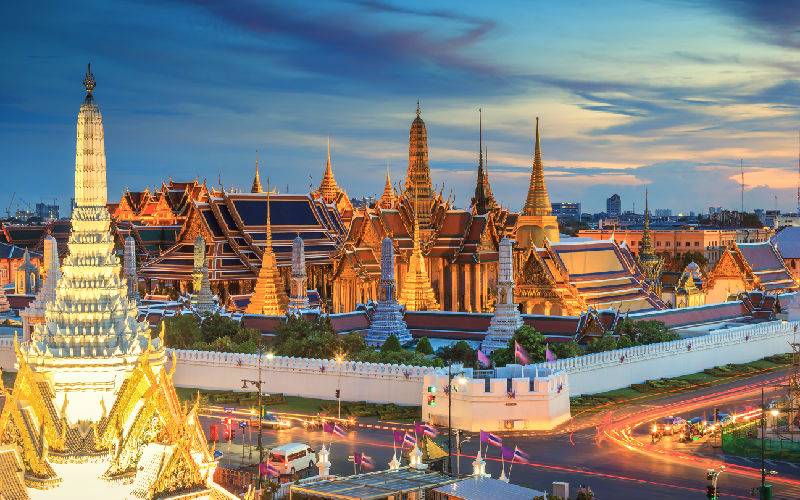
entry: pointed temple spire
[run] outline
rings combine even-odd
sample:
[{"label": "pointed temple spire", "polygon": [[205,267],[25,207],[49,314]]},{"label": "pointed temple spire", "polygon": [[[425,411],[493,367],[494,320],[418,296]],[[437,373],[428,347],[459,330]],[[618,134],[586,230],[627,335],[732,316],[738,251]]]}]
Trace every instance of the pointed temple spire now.
[{"label": "pointed temple spire", "polygon": [[663,262],[662,258],[653,253],[650,232],[650,221],[648,191],[646,187],[645,196],[645,202],[644,225],[637,258],[641,270],[646,282],[653,288],[656,293],[660,294],[660,290],[661,286],[660,282],[661,272],[663,266]]},{"label": "pointed temple spire", "polygon": [[245,312],[249,314],[258,314],[274,316],[280,316],[285,315],[288,301],[283,279],[278,268],[275,254],[273,248],[271,218],[271,190],[268,179],[267,185],[266,216],[266,236],[261,265],[253,293]]},{"label": "pointed temple spire", "polygon": [[140,298],[138,288],[138,279],[136,265],[135,239],[130,235],[126,237],[124,244],[124,252],[123,273],[127,283],[129,298],[133,300],[138,304],[140,302]]},{"label": "pointed temple spire", "polygon": [[391,183],[390,173],[387,165],[384,190],[380,198],[377,203],[377,207],[378,206],[385,209],[391,209],[395,208],[396,204],[396,193],[394,188]]},{"label": "pointed temple spire", "polygon": [[412,254],[411,254],[405,279],[398,300],[408,310],[438,310],[440,308],[433,290],[430,281],[426,268],[425,258],[422,253],[421,245],[420,224],[419,218],[415,212],[414,223],[414,240]]},{"label": "pointed temple spire", "polygon": [[253,181],[251,189],[251,193],[263,193],[263,191],[260,179],[259,166],[259,153],[257,149],[256,151],[255,172]]},{"label": "pointed temple spire", "polygon": [[491,320],[487,334],[481,344],[481,350],[488,355],[495,349],[507,347],[509,341],[517,330],[524,324],[517,305],[514,301],[514,284],[513,241],[507,237],[503,237],[499,244],[498,265],[497,297],[494,314]]},{"label": "pointed temple spire", "polygon": [[482,138],[482,110],[479,108],[479,155],[477,179],[474,196],[471,203],[473,212],[479,215],[482,215],[496,208],[496,202],[493,195],[488,177],[488,173],[484,163],[484,156]]},{"label": "pointed temple spire", "polygon": [[330,138],[328,138],[327,147],[327,154],[326,165],[322,180],[317,191],[327,203],[335,202],[341,190],[336,181],[332,170],[331,153]]},{"label": "pointed temple spire", "polygon": [[377,306],[370,322],[370,327],[365,337],[367,345],[378,347],[384,344],[390,335],[395,335],[402,345],[412,340],[410,332],[403,318],[402,308],[395,298],[396,287],[394,265],[395,258],[393,240],[387,235],[381,242],[381,275],[379,283],[379,294]]},{"label": "pointed temple spire", "polygon": [[524,250],[535,246],[542,248],[549,242],[558,242],[560,238],[559,228],[557,218],[552,215],[552,208],[546,188],[542,161],[539,126],[539,120],[537,116],[536,123],[534,157],[526,202],[517,220],[517,235],[516,239],[519,247]]},{"label": "pointed temple spire", "polygon": [[291,294],[287,309],[290,314],[298,314],[310,308],[307,290],[307,279],[306,264],[304,248],[304,242],[299,233],[293,241],[292,250],[291,279]]},{"label": "pointed temple spire", "polygon": [[[61,275],[59,265],[59,260],[56,239],[49,233],[44,239],[43,244],[44,249],[43,262],[44,280],[35,298],[26,309],[21,312],[20,315],[23,321],[23,330],[24,340],[29,341],[33,325],[43,323],[45,318],[45,308],[46,304],[55,300],[55,292],[57,283]],[[0,306],[0,311],[2,311],[2,306]]]},{"label": "pointed temple spire", "polygon": [[536,121],[535,144],[534,158],[528,193],[525,205],[523,209],[523,215],[552,215],[552,208],[546,187],[543,169],[540,140],[539,119],[537,116]]},{"label": "pointed temple spire", "polygon": [[417,105],[416,116],[411,125],[409,136],[409,156],[404,195],[407,201],[412,201],[419,206],[415,212],[423,230],[429,230],[431,221],[431,213],[434,195],[430,175],[426,126],[421,117],[421,111],[418,101]]},{"label": "pointed temple spire", "polygon": [[[151,346],[149,324],[139,321],[135,303],[129,299],[119,257],[114,252],[114,239],[111,232],[111,217],[107,208],[106,164],[102,115],[93,93],[97,84],[88,66],[84,84],[87,94],[78,113],[76,127],[75,184],[75,207],[72,212],[68,250],[55,291],[55,298],[46,308],[44,322],[34,326],[30,342],[23,347],[23,354],[34,371],[56,376],[52,403],[58,408],[62,405],[69,385],[59,383],[60,374],[71,373],[79,366],[81,380],[91,381],[86,389],[81,391],[80,404],[71,405],[66,418],[71,424],[80,420],[96,422],[101,418],[101,403],[110,408],[115,400],[118,382],[142,353]],[[163,363],[163,347],[150,356],[154,363]]]}]

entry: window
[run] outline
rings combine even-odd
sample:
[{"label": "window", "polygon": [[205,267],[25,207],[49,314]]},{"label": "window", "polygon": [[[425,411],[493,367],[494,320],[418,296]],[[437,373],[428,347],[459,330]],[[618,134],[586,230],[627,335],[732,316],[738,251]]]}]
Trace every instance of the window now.
[{"label": "window", "polygon": [[661,245],[661,241],[657,241],[656,244],[656,246],[660,247]]},{"label": "window", "polygon": [[793,260],[791,260],[791,268],[794,269],[796,268],[796,262],[793,258]]},{"label": "window", "polygon": [[671,243],[672,242],[667,241],[665,244],[666,247],[670,247]]},{"label": "window", "polygon": [[513,388],[513,379],[511,378],[507,378],[507,392],[512,392]]},{"label": "window", "polygon": [[698,247],[699,246],[699,242],[697,241],[695,241],[694,244],[695,247]]}]

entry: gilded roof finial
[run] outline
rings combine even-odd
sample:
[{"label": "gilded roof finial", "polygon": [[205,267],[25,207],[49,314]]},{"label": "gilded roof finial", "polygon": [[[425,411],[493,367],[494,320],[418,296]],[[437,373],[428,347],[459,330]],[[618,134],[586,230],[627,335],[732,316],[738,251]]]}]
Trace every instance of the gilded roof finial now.
[{"label": "gilded roof finial", "polygon": [[255,171],[253,182],[251,189],[251,193],[262,193],[263,191],[262,186],[260,181],[259,164],[259,151],[257,148],[256,152]]},{"label": "gilded roof finial", "polygon": [[91,71],[91,64],[90,61],[87,65],[87,69],[84,81],[83,82],[88,94],[92,92],[96,86],[95,80]]},{"label": "gilded roof finial", "polygon": [[417,100],[416,112],[416,116],[419,118],[421,114],[420,102],[421,101]]}]

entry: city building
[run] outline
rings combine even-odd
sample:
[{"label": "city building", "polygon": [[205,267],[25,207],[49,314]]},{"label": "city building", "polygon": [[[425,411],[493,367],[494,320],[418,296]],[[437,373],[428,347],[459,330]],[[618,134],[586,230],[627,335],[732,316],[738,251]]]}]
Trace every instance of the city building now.
[{"label": "city building", "polygon": [[618,194],[614,194],[610,197],[606,199],[606,214],[611,218],[619,217],[622,213],[622,205],[621,198]]},{"label": "city building", "polygon": [[59,206],[56,204],[48,204],[40,202],[35,204],[35,213],[37,218],[50,221],[59,219]]},{"label": "city building", "polygon": [[[653,253],[671,258],[681,257],[688,252],[696,252],[702,254],[712,266],[720,257],[724,249],[732,246],[737,240],[737,231],[732,229],[728,230],[714,229],[683,228],[670,230],[658,229],[651,229],[649,232]],[[579,237],[601,240],[606,240],[613,238],[619,244],[625,243],[636,257],[639,253],[642,245],[643,229],[590,229],[577,232]]]},{"label": "city building", "polygon": [[551,204],[552,208],[552,213],[559,221],[566,220],[570,220],[577,221],[581,220],[581,202],[576,202],[567,201],[565,202],[555,202]]},{"label": "city building", "polygon": [[672,210],[670,209],[666,209],[663,208],[659,209],[655,209],[654,212],[654,216],[658,218],[668,218],[672,216]]}]

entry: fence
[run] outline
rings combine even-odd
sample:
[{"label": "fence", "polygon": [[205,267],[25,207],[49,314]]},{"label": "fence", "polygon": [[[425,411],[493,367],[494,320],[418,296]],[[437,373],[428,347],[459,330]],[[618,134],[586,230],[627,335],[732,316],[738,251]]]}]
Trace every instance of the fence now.
[{"label": "fence", "polygon": [[[730,454],[752,458],[761,458],[762,442],[759,436],[760,420],[755,420],[731,429],[724,429],[722,436],[722,450]],[[784,439],[767,437],[764,441],[764,456],[768,459],[776,459],[800,462],[800,442]]]}]

